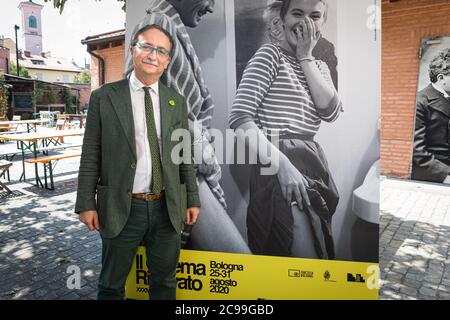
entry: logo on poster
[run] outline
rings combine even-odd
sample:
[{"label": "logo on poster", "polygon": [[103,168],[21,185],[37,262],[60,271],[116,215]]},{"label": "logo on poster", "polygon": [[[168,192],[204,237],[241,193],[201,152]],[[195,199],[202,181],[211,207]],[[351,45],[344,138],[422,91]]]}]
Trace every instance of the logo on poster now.
[{"label": "logo on poster", "polygon": [[314,272],[312,271],[303,271],[296,269],[288,269],[288,277],[292,277],[313,278],[314,274]]},{"label": "logo on poster", "polygon": [[329,270],[327,270],[323,273],[324,281],[329,282],[336,282],[335,280],[331,279],[331,274]]},{"label": "logo on poster", "polygon": [[355,276],[351,273],[347,273],[347,282],[354,282],[361,283],[365,283],[365,281],[364,277],[360,274],[356,274],[356,276]]}]

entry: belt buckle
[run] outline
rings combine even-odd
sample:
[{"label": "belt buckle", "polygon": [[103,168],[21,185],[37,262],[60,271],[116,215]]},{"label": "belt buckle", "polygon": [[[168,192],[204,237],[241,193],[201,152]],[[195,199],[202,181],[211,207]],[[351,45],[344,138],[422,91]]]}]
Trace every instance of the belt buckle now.
[{"label": "belt buckle", "polygon": [[146,193],[145,195],[145,199],[148,203],[148,201],[152,201],[153,200],[152,197],[153,194],[151,193]]}]

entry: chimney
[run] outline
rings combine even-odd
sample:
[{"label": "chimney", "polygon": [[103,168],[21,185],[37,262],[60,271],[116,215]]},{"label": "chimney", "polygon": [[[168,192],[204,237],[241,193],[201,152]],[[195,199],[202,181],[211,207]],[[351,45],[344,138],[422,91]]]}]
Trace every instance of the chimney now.
[{"label": "chimney", "polygon": [[26,57],[31,58],[31,54],[30,51],[24,51],[25,58]]}]

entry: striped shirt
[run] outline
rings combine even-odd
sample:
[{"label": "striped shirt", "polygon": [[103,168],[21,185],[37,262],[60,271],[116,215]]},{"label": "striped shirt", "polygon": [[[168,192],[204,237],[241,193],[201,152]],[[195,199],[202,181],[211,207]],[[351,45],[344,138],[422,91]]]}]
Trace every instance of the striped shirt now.
[{"label": "striped shirt", "polygon": [[[337,119],[342,109],[337,93],[327,109],[318,109],[313,102],[306,78],[298,61],[294,57],[278,46],[273,44],[264,44],[255,54],[246,66],[232,109],[229,120],[230,127],[235,129],[245,122],[254,121],[260,129],[265,130],[268,136],[291,134],[297,134],[309,136],[313,136],[317,133],[322,120],[331,122]],[[316,60],[316,64],[328,85],[335,90],[328,67],[323,61]]]}]

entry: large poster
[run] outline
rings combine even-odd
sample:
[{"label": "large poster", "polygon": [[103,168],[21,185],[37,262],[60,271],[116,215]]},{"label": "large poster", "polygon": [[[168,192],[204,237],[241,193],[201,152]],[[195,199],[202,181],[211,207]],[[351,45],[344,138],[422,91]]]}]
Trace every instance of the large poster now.
[{"label": "large poster", "polygon": [[[345,1],[293,0],[289,1],[245,0],[186,1],[176,11],[173,0],[134,1],[127,2],[127,44],[135,31],[147,24],[157,23],[170,31],[176,42],[172,62],[162,80],[185,96],[190,106],[191,131],[195,141],[202,146],[199,158],[208,164],[198,164],[199,189],[202,205],[200,217],[193,228],[186,228],[183,234],[184,245],[177,271],[178,299],[376,299],[378,275],[378,205],[379,151],[378,128],[380,93],[380,46],[377,27],[371,28],[369,22],[376,20],[377,7],[373,1]],[[127,282],[127,297],[146,299],[148,288],[144,253],[141,247]],[[301,44],[311,50],[296,49],[301,34],[305,39],[308,32],[314,35],[314,44]],[[132,70],[130,60],[127,56],[127,73]]]},{"label": "large poster", "polygon": [[414,140],[411,178],[415,180],[427,181],[446,184],[450,184],[450,130],[449,126],[450,120],[450,36],[444,36],[440,37],[426,38],[422,40],[419,70],[418,89],[416,101],[416,110],[414,132]]}]

